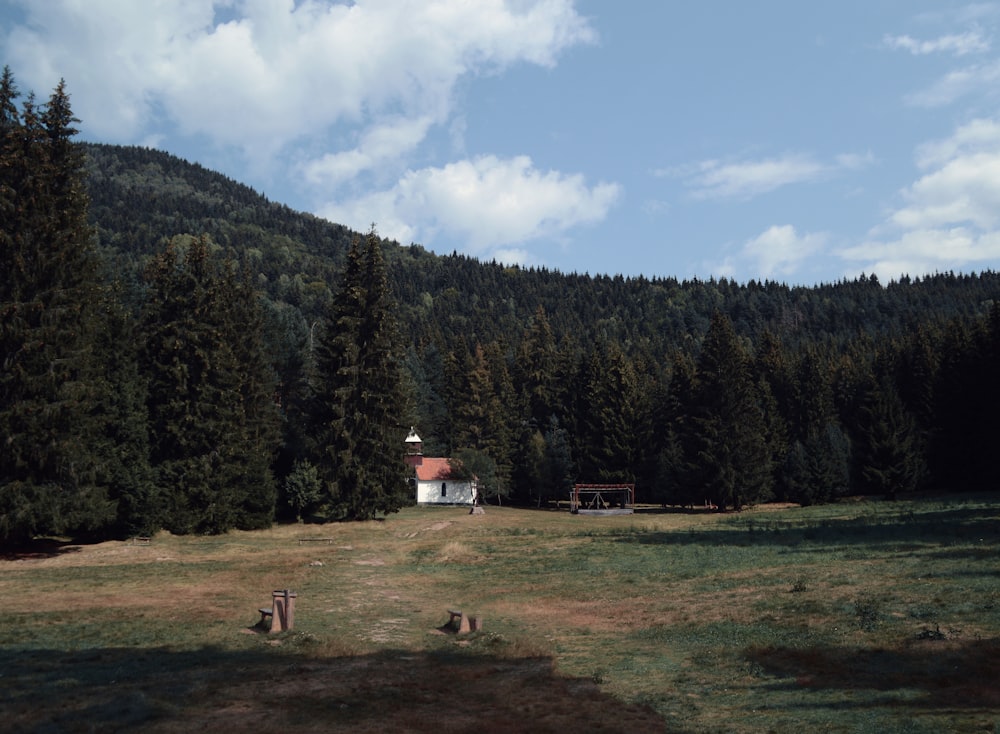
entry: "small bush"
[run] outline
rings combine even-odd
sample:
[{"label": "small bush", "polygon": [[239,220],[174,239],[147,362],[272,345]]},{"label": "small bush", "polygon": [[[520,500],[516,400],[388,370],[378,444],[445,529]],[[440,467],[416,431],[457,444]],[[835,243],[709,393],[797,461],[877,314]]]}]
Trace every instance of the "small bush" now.
[{"label": "small bush", "polygon": [[301,520],[304,512],[315,505],[322,495],[322,485],[317,468],[308,461],[296,461],[292,473],[286,478],[284,487],[288,505],[296,512],[297,520]]}]

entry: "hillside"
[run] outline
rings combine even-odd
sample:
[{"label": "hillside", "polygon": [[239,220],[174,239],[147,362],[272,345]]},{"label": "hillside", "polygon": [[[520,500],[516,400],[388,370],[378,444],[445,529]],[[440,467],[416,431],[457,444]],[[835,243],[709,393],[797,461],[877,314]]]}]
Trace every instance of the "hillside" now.
[{"label": "hillside", "polygon": [[[913,324],[983,314],[1000,290],[1000,278],[994,272],[977,275],[943,274],[884,285],[869,277],[806,288],[767,281],[741,285],[727,279],[680,281],[670,278],[627,278],[598,274],[561,273],[543,268],[508,267],[459,255],[437,256],[421,246],[386,242],[385,249],[404,331],[420,345],[441,337],[465,339],[467,346],[503,338],[513,347],[540,306],[544,308],[556,341],[571,335],[582,343],[608,339],[661,356],[705,333],[712,313],[717,309],[731,317],[738,333],[754,341],[767,329],[790,341],[844,343],[862,333],[895,334]],[[143,148],[88,144],[91,218],[97,228],[101,245],[113,255],[135,263],[158,249],[172,235],[205,233],[253,261],[270,299],[293,305],[309,323],[318,317],[350,241],[359,233],[269,200],[245,185],[164,152]]]},{"label": "hillside", "polygon": [[[487,495],[540,504],[563,496],[573,481],[632,481],[644,502],[701,503],[709,486],[729,506],[771,498],[811,503],[855,493],[891,494],[923,486],[947,490],[978,487],[991,473],[988,457],[998,395],[991,381],[1000,360],[1000,275],[944,273],[883,284],[870,276],[807,288],[775,283],[593,275],[511,266],[381,241],[394,301],[408,404],[398,406],[399,428],[417,425],[430,455],[446,456],[465,449],[486,475]],[[277,377],[285,431],[274,470],[279,482],[292,471],[306,428],[300,419],[312,398],[308,384],[314,334],[335,294],[348,247],[360,234],[268,200],[244,185],[160,151],[87,144],[90,214],[104,259],[117,279],[133,282],[136,308],[143,300],[142,268],[173,236],[205,234],[248,266],[255,286],[265,294],[264,343]]]}]

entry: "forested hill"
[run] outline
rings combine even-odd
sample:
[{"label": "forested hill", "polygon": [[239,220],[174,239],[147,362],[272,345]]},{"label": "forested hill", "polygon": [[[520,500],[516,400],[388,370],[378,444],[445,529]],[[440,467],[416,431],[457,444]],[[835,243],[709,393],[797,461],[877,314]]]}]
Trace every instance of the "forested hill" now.
[{"label": "forested hill", "polygon": [[[563,273],[543,268],[510,267],[457,255],[438,256],[419,246],[385,242],[385,252],[403,330],[420,349],[432,342],[473,344],[503,340],[513,349],[540,306],[544,309],[556,342],[568,336],[582,344],[606,339],[658,358],[703,336],[716,309],[729,316],[738,334],[754,343],[765,330],[780,335],[787,345],[817,342],[840,347],[862,334],[893,336],[916,324],[984,314],[1000,291],[1000,276],[990,272],[977,275],[944,274],[881,285],[873,276],[812,287],[793,287],[769,281],[740,284],[726,279],[690,280]],[[208,234],[219,245],[231,247],[251,262],[272,302],[292,305],[309,324],[319,317],[352,238],[360,236],[347,228],[273,202],[247,186],[166,153],[145,148],[87,144],[91,218],[105,254],[134,265],[161,249],[170,237],[181,234]]]},{"label": "forested hill", "polygon": [[[480,262],[462,255],[438,256],[418,245],[400,245],[368,234],[364,251],[392,292],[399,341],[371,364],[398,357],[403,386],[392,403],[391,434],[417,426],[429,455],[457,456],[477,473],[486,497],[534,503],[565,497],[574,482],[635,482],[640,500],[668,503],[714,502],[728,508],[768,499],[816,503],[859,492],[890,495],[923,487],[948,491],[982,488],[992,482],[991,448],[999,439],[1000,394],[994,376],[1000,368],[1000,275],[947,273],[883,284],[872,276],[802,288],[777,283],[590,275]],[[148,290],[171,274],[165,264],[195,236],[201,244],[188,253],[181,276],[219,247],[240,261],[251,286],[262,293],[261,347],[247,352],[271,364],[283,433],[274,444],[278,515],[318,505],[306,489],[318,481],[308,473],[330,459],[305,450],[318,441],[308,421],[324,385],[315,377],[324,337],[340,340],[342,323],[330,327],[331,311],[356,324],[350,292],[339,287],[358,264],[350,246],[361,234],[269,201],[248,187],[167,154],[140,148],[87,145],[90,210],[103,261],[119,282],[133,283],[133,309],[150,328],[161,328]],[[172,399],[169,391],[146,399],[151,413]],[[172,454],[153,459],[160,477],[168,476]],[[345,448],[336,461],[345,466],[358,457]]]},{"label": "forested hill", "polygon": [[0,381],[0,541],[70,533],[214,532],[267,526],[277,518],[372,519],[412,500],[401,455],[407,429],[417,426],[427,455],[451,457],[456,478],[476,476],[485,500],[542,503],[567,497],[574,483],[633,483],[638,501],[737,508],[770,499],[806,503],[859,494],[893,496],[918,489],[964,491],[995,487],[994,447],[1000,442],[1000,276],[950,273],[882,285],[872,276],[813,287],[564,273],[437,255],[298,213],[214,172],[147,148],[74,144],[73,114],[62,83],[42,106],[29,95],[19,109],[13,74],[4,68],[0,86]]}]

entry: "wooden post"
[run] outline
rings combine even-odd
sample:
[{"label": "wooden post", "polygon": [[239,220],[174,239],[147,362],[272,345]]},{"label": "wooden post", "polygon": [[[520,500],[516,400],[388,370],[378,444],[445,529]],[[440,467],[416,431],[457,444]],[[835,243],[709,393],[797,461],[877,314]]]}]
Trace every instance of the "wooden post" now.
[{"label": "wooden post", "polygon": [[272,620],[270,632],[274,633],[279,632],[288,631],[292,629],[294,625],[294,610],[296,594],[286,589],[284,590],[274,590],[272,593]]}]

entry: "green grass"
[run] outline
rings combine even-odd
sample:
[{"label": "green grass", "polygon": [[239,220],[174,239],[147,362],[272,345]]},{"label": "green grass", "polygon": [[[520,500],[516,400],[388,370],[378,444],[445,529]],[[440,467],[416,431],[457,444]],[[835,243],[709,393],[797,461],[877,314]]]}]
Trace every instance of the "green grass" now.
[{"label": "green grass", "polygon": [[[951,500],[863,501],[809,508],[759,509],[737,514],[655,512],[605,518],[492,507],[481,517],[457,508],[411,508],[380,522],[324,526],[300,525],[212,538],[158,535],[148,547],[114,542],[88,547],[64,546],[0,561],[6,612],[0,634],[0,713],[26,730],[136,729],[180,732],[191,726],[227,726],[281,716],[291,730],[328,726],[343,730],[483,731],[646,730],[697,732],[972,732],[997,731],[1000,710],[1000,497],[975,495]],[[298,592],[295,631],[277,636],[247,633],[275,587]],[[485,631],[464,639],[438,631],[456,606],[485,619]],[[371,703],[370,696],[392,698],[388,709]],[[287,688],[274,692],[276,669]],[[305,535],[330,542],[298,542]]]}]

